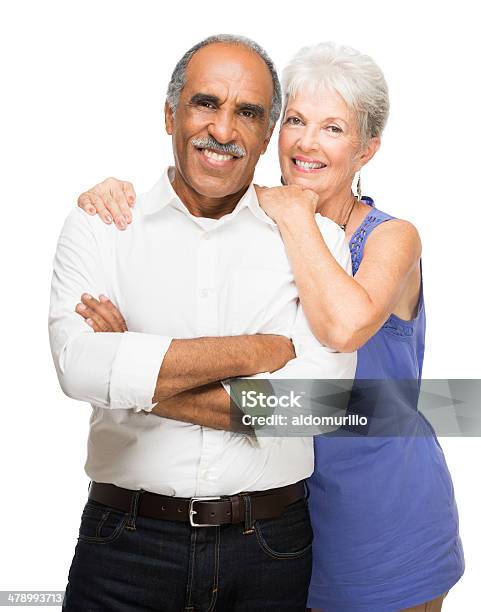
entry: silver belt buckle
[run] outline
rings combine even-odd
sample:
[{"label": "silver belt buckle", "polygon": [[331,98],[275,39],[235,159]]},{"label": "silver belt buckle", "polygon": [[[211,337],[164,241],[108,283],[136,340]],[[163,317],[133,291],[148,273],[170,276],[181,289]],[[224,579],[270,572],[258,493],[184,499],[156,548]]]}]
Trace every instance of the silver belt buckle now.
[{"label": "silver belt buckle", "polygon": [[194,522],[194,515],[198,513],[194,508],[194,503],[200,501],[206,501],[219,500],[222,498],[219,496],[215,497],[195,497],[191,498],[189,505],[189,519],[191,527],[203,527],[220,526],[213,524],[202,524]]}]

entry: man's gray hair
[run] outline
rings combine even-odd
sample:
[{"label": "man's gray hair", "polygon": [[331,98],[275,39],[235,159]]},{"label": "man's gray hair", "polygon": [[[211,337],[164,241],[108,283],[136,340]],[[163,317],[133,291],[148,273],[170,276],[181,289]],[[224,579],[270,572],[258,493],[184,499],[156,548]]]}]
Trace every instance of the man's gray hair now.
[{"label": "man's gray hair", "polygon": [[350,47],[329,42],[325,42],[311,47],[304,47],[293,57],[284,70],[282,76],[285,100],[299,92],[315,95],[326,89],[337,91],[357,118],[361,143],[366,144],[370,138],[381,136],[389,116],[389,97],[387,84],[380,68],[371,58]]},{"label": "man's gray hair", "polygon": [[282,96],[280,82],[273,62],[263,48],[255,42],[247,37],[225,34],[211,36],[201,41],[188,50],[182,57],[177,64],[172,74],[167,91],[167,101],[173,112],[176,111],[181,93],[185,84],[187,67],[194,54],[200,49],[208,45],[218,43],[224,43],[234,45],[241,45],[253,51],[262,58],[268,68],[272,78],[273,86],[273,94],[269,119],[269,127],[273,127],[278,119],[280,115],[282,104]]}]

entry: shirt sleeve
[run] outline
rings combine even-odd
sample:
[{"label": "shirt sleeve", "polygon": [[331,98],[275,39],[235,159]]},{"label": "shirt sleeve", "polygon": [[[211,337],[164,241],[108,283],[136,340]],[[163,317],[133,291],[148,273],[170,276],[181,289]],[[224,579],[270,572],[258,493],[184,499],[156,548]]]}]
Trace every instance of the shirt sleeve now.
[{"label": "shirt sleeve", "polygon": [[[158,374],[164,357],[171,343],[172,337],[133,332],[117,333],[95,333],[74,310],[84,292],[96,297],[102,293],[109,295],[105,256],[97,241],[98,236],[92,226],[93,220],[79,209],[75,209],[68,217],[62,229],[58,242],[53,266],[49,318],[49,335],[52,354],[60,385],[64,393],[70,397],[105,408],[143,410],[149,411],[155,406],[152,402]],[[110,239],[106,233],[101,235],[101,239]]]},{"label": "shirt sleeve", "polygon": [[352,264],[351,255],[348,243],[346,239],[345,232],[333,221],[316,213],[315,217],[317,224],[325,242],[333,256],[342,268],[352,277]]}]

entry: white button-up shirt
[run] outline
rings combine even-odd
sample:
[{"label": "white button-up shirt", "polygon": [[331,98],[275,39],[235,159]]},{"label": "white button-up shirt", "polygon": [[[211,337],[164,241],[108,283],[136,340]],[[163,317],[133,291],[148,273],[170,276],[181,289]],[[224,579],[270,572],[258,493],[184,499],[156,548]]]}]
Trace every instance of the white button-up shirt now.
[{"label": "white button-up shirt", "polygon": [[[68,396],[92,404],[86,471],[91,480],[182,497],[226,495],[287,485],[309,476],[313,470],[313,438],[262,438],[255,444],[249,436],[162,418],[150,413],[158,372],[172,339],[264,333],[291,336],[298,356],[272,375],[278,378],[353,378],[356,360],[355,354],[341,354],[321,345],[313,337],[298,301],[298,294],[279,230],[259,206],[252,184],[232,212],[217,220],[192,216],[173,190],[167,170],[150,192],[138,198],[131,223],[123,233],[76,208],[68,216],[58,242],[53,272],[49,326],[52,352],[61,387]],[[124,333],[95,333],[74,310],[84,291],[96,297],[101,293],[108,295],[124,315],[129,331]],[[350,270],[350,257],[343,231],[333,222],[317,215],[318,223],[328,247],[344,269]]]}]

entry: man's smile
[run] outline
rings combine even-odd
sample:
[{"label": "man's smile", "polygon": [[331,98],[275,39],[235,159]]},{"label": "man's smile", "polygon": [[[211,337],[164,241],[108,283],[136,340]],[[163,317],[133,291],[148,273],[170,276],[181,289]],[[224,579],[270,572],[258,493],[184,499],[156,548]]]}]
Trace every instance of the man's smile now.
[{"label": "man's smile", "polygon": [[210,149],[204,149],[196,148],[200,156],[202,161],[206,164],[211,167],[220,168],[232,166],[238,158],[232,155],[218,152],[214,150]]}]

